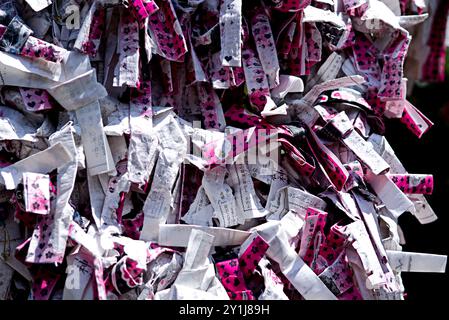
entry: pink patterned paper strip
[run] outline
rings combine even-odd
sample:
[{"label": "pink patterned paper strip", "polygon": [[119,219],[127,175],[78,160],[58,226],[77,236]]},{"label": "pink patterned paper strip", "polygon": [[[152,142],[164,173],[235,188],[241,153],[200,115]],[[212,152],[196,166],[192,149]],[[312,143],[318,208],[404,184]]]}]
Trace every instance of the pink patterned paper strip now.
[{"label": "pink patterned paper strip", "polygon": [[217,94],[210,84],[206,83],[197,83],[198,92],[198,96],[203,117],[204,125],[206,129],[212,129],[223,130],[226,125],[222,107],[221,103]]},{"label": "pink patterned paper strip", "polygon": [[410,103],[406,99],[402,117],[401,120],[411,132],[419,138],[425,133],[433,126],[433,122],[429,119]]},{"label": "pink patterned paper strip", "polygon": [[46,90],[42,89],[24,88],[20,87],[19,90],[23,100],[23,102],[27,110],[32,112],[48,110],[54,109],[56,107],[56,103]]},{"label": "pink patterned paper strip", "polygon": [[245,279],[249,278],[251,276],[258,265],[260,260],[262,259],[269,247],[268,243],[261,237],[257,235],[253,240],[244,253],[240,256],[239,261],[240,269],[242,272]]},{"label": "pink patterned paper strip", "polygon": [[106,12],[105,8],[100,5],[97,5],[93,14],[88,37],[87,41],[82,44],[82,49],[83,53],[89,54],[91,57],[95,57],[97,55],[101,40],[105,27]]},{"label": "pink patterned paper strip", "polygon": [[159,0],[157,3],[160,9],[149,18],[148,25],[154,35],[154,39],[158,46],[161,54],[165,58],[172,61],[182,61],[182,58],[187,51],[187,44],[183,34],[182,29],[177,17],[171,1],[167,0]]},{"label": "pink patterned paper strip", "polygon": [[379,89],[378,97],[383,100],[392,100],[401,99],[401,91],[403,75],[403,66],[408,48],[410,43],[411,37],[405,32],[398,30],[393,34],[394,39],[387,50],[383,53],[384,63],[382,70],[381,85]]},{"label": "pink patterned paper strip", "polygon": [[254,14],[251,19],[251,29],[255,42],[258,55],[264,71],[268,78],[269,87],[274,88],[279,85],[279,63],[277,55],[275,42],[274,40],[269,17],[262,7],[257,7]]},{"label": "pink patterned paper strip", "polygon": [[320,246],[324,243],[325,238],[324,233],[324,229],[326,222],[327,214],[328,213],[311,207],[309,207],[306,213],[304,226],[302,230],[302,235],[300,244],[299,255],[312,269],[312,270],[316,270],[316,258],[317,258]]},{"label": "pink patterned paper strip", "polygon": [[419,174],[386,174],[398,187],[401,191],[407,194],[425,194],[429,195],[432,194],[434,185],[433,175]]},{"label": "pink patterned paper strip", "polygon": [[29,36],[22,49],[20,55],[28,57],[35,59],[43,59],[47,61],[58,63],[62,61],[67,52],[66,50],[60,47],[54,45],[50,43],[34,37],[33,36]]},{"label": "pink patterned paper strip", "polygon": [[246,85],[248,92],[250,103],[252,106],[261,111],[263,110],[268,100],[267,98],[270,97],[270,91],[267,78],[260,61],[253,49],[246,45],[243,49],[242,53],[243,67],[245,75]]},{"label": "pink patterned paper strip", "polygon": [[141,26],[145,20],[149,15],[144,4],[143,0],[131,0],[129,3],[129,7],[132,13],[136,18]]},{"label": "pink patterned paper strip", "polygon": [[50,180],[48,174],[40,174],[28,172],[23,174],[24,195],[25,205],[26,211],[38,214],[45,215],[50,212]]},{"label": "pink patterned paper strip", "polygon": [[131,94],[130,105],[132,113],[135,112],[141,116],[148,117],[152,117],[152,106],[151,85],[151,81],[142,81],[139,89],[135,88],[131,88]]},{"label": "pink patterned paper strip", "polygon": [[118,67],[117,81],[116,86],[120,86],[124,85],[135,88],[139,86],[140,76],[140,68],[139,64],[140,60],[139,47],[139,28],[138,23],[128,11],[122,11],[119,29],[119,53],[120,55]]},{"label": "pink patterned paper strip", "polygon": [[159,7],[154,0],[142,0],[143,4],[144,4],[145,8],[149,15],[151,15],[157,11],[158,9],[159,11]]},{"label": "pink patterned paper strip", "polygon": [[238,258],[228,260],[216,263],[216,269],[218,276],[227,292],[231,300],[255,300],[250,290],[247,289],[243,275],[242,271],[241,271]]}]

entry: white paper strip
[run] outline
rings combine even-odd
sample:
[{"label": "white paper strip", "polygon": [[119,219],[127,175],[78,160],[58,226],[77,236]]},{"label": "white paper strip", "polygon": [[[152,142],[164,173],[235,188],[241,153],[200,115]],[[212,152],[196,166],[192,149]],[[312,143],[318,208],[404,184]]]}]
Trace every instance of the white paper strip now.
[{"label": "white paper strip", "polygon": [[387,253],[389,260],[390,265],[397,271],[410,272],[423,272],[446,273],[447,256],[441,255],[412,252],[394,251],[387,250]]}]

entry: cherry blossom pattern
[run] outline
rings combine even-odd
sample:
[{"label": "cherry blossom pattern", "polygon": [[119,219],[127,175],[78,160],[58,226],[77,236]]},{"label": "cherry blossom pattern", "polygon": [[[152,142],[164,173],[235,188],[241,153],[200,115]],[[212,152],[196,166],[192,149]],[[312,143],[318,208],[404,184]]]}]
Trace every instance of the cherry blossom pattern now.
[{"label": "cherry blossom pattern", "polygon": [[206,129],[212,129],[223,130],[226,125],[222,107],[221,103],[215,91],[210,84],[206,83],[197,83],[198,92],[198,96],[202,114],[203,118],[204,125]]},{"label": "cherry blossom pattern", "polygon": [[360,294],[353,281],[353,272],[349,265],[346,256],[346,246],[348,243],[348,237],[341,232],[337,223],[331,227],[327,235],[325,233],[325,228],[327,216],[326,212],[309,207],[306,214],[300,245],[299,254],[306,264],[310,266],[328,288],[336,295],[339,300],[358,300],[362,299]]},{"label": "cherry blossom pattern", "polygon": [[[65,253],[64,249],[58,249],[58,244],[55,244],[55,241],[62,241],[61,239],[56,237],[54,233],[57,228],[55,221],[54,213],[50,213],[50,214],[38,216],[30,242],[28,252],[26,257],[26,261],[32,263],[62,263]],[[51,202],[53,202],[56,196],[55,188],[52,185],[51,194]]]},{"label": "cherry blossom pattern", "polygon": [[187,44],[171,1],[167,0],[159,0],[157,3],[160,9],[152,15],[150,17],[148,21],[148,26],[154,35],[154,39],[158,46],[159,52],[164,58],[173,61],[182,61],[182,58],[187,51]]},{"label": "cherry blossom pattern", "polygon": [[62,61],[67,52],[65,49],[61,48],[50,43],[34,37],[33,36],[29,36],[22,49],[20,55],[28,57],[35,59],[43,59],[47,61],[58,63]]},{"label": "cherry blossom pattern", "polygon": [[392,180],[401,191],[407,194],[425,194],[430,195],[433,191],[433,175],[417,174],[388,174],[387,176]]},{"label": "cherry blossom pattern", "polygon": [[[380,84],[382,71],[378,62],[377,57],[380,53],[378,49],[373,45],[365,35],[359,32],[355,32],[355,42],[352,49],[357,68],[362,74],[367,82],[366,84],[367,88],[365,95],[365,99],[377,114],[383,114],[385,107],[385,103],[382,103],[378,97],[379,85]],[[384,77],[389,78],[388,74]]]},{"label": "cherry blossom pattern", "polygon": [[50,110],[55,109],[57,105],[56,101],[52,98],[46,90],[42,89],[26,88],[20,87],[19,90],[23,100],[26,110],[34,112],[39,111]]},{"label": "cherry blossom pattern", "polygon": [[90,55],[91,57],[95,57],[97,54],[105,27],[106,10],[101,4],[97,4],[92,15],[92,18],[87,39],[87,40],[82,43],[81,47],[81,51],[86,54]]},{"label": "cherry blossom pattern", "polygon": [[253,300],[255,299],[251,291],[247,289],[242,271],[241,272],[239,261],[236,257],[233,259],[227,260],[216,263],[216,268],[217,274],[220,280],[227,292],[231,300]]},{"label": "cherry blossom pattern", "polygon": [[[335,293],[339,300],[362,300],[361,295],[356,285],[354,284],[353,271],[350,267],[346,255],[346,246],[349,245],[349,240],[348,235],[342,232],[342,227],[335,223],[330,229],[325,241],[320,248],[319,253],[320,260],[325,262],[321,264],[321,268],[317,271],[323,281],[325,275],[335,274],[335,278],[339,284],[333,287],[339,289]],[[330,284],[329,288],[333,288]],[[332,268],[328,270],[327,268]]]},{"label": "cherry blossom pattern", "polygon": [[384,62],[382,70],[381,83],[378,95],[381,100],[397,100],[402,98],[401,94],[401,90],[403,75],[403,66],[411,38],[411,36],[406,32],[397,29],[392,36],[394,39],[388,48],[384,51],[383,56]]},{"label": "cherry blossom pattern", "polygon": [[52,226],[54,224],[54,220],[53,215],[46,215],[44,216],[39,216],[31,239],[30,245],[26,259],[27,262],[34,263],[49,263],[56,262],[61,263],[63,259],[64,252],[56,254],[53,249],[53,245],[51,242],[51,237],[53,229]]},{"label": "cherry blossom pattern", "polygon": [[419,138],[421,138],[425,132],[426,132],[433,126],[433,122],[429,119],[421,112],[417,108],[407,101],[405,99],[405,105],[402,116],[400,120],[413,134]]},{"label": "cherry blossom pattern", "polygon": [[158,9],[159,11],[159,7],[156,3],[155,0],[142,0],[145,7],[145,10],[149,13],[147,14],[151,15],[157,11]]},{"label": "cherry blossom pattern", "polygon": [[40,174],[28,172],[29,173],[24,173],[23,179],[24,191],[23,195],[25,202],[25,210],[29,212],[46,215],[50,212],[50,180],[48,175],[44,174]]},{"label": "cherry blossom pattern", "polygon": [[249,101],[252,106],[261,111],[263,110],[270,96],[270,91],[267,78],[259,59],[256,53],[252,48],[247,45],[244,45],[242,53],[243,69],[244,69],[246,85],[249,97]]},{"label": "cherry blossom pattern", "polygon": [[249,278],[253,273],[257,266],[258,266],[259,262],[265,254],[269,247],[269,245],[261,236],[256,236],[247,248],[243,253],[238,260],[239,260],[239,265],[245,279]]},{"label": "cherry blossom pattern", "polygon": [[119,62],[116,71],[116,77],[114,85],[119,86],[124,85],[135,88],[139,86],[140,73],[139,60],[140,62],[139,45],[139,28],[138,23],[128,11],[124,10],[121,13],[119,28]]},{"label": "cherry blossom pattern", "polygon": [[265,11],[262,7],[257,7],[250,21],[252,34],[254,38],[259,58],[264,71],[268,78],[269,87],[273,88],[279,85],[279,69],[280,69],[274,40],[269,18]]},{"label": "cherry blossom pattern", "polygon": [[328,101],[331,103],[334,102],[340,103],[342,102],[346,102],[353,103],[359,105],[368,110],[372,110],[371,106],[368,104],[364,98],[358,95],[357,95],[350,91],[344,90],[333,90],[329,95],[325,93],[320,96],[320,98],[324,96],[326,96]]},{"label": "cherry blossom pattern", "polygon": [[[143,24],[146,18],[151,14],[158,10],[158,8],[154,1],[146,2],[144,1],[146,0],[131,0],[129,3],[129,7],[131,11],[134,16],[138,21],[141,26],[143,26]],[[152,13],[148,12],[147,8],[151,10],[152,10]]]},{"label": "cherry blossom pattern", "polygon": [[151,85],[151,81],[142,81],[140,87],[141,88],[131,88],[130,92],[131,96],[130,101],[130,105],[132,113],[136,112],[139,116],[148,117],[152,117],[152,106]]},{"label": "cherry blossom pattern", "polygon": [[220,54],[221,53],[217,52],[212,54],[210,59],[208,71],[209,71],[209,75],[212,85],[214,89],[229,89],[231,86],[232,68],[230,67],[222,66],[220,58]]},{"label": "cherry blossom pattern", "polygon": [[340,227],[337,223],[331,226],[331,227],[327,235],[319,249],[318,256],[321,258],[318,260],[316,272],[320,273],[334,262],[345,249],[345,247],[348,241],[348,236],[340,231]]}]

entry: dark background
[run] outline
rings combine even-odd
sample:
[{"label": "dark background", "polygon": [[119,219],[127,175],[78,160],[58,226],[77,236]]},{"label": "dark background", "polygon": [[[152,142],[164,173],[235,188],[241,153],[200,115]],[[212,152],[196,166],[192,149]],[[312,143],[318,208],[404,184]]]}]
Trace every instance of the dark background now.
[{"label": "dark background", "polygon": [[[386,127],[386,137],[397,155],[409,173],[434,174],[434,193],[427,198],[439,219],[432,223],[423,225],[419,223],[417,219],[409,213],[404,213],[399,219],[399,224],[403,231],[407,243],[403,247],[403,251],[409,251],[448,255],[448,243],[449,231],[448,226],[449,204],[449,82],[449,75],[446,70],[446,82],[438,84],[415,85],[413,92],[408,99],[435,124],[420,140],[415,136],[398,120],[387,120]],[[448,294],[447,268],[445,273],[402,273],[403,280],[407,295],[406,300],[420,300],[447,299]]]}]

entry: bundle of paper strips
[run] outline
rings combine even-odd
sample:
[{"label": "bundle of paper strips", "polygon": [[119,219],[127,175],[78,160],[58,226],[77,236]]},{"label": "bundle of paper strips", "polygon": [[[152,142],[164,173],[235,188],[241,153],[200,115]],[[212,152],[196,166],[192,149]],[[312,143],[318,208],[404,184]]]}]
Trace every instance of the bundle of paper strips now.
[{"label": "bundle of paper strips", "polygon": [[402,214],[412,214],[424,225],[438,218],[424,197],[433,192],[433,175],[408,173],[384,136],[384,118],[393,118],[420,139],[434,124],[406,99],[415,81],[440,82],[444,80],[445,38],[449,1],[419,0],[0,0],[0,299],[58,300],[62,299],[101,300],[206,299],[257,300],[279,299],[402,300],[406,291],[401,281],[401,272],[445,272],[447,256],[401,251],[404,240],[397,218]]}]

